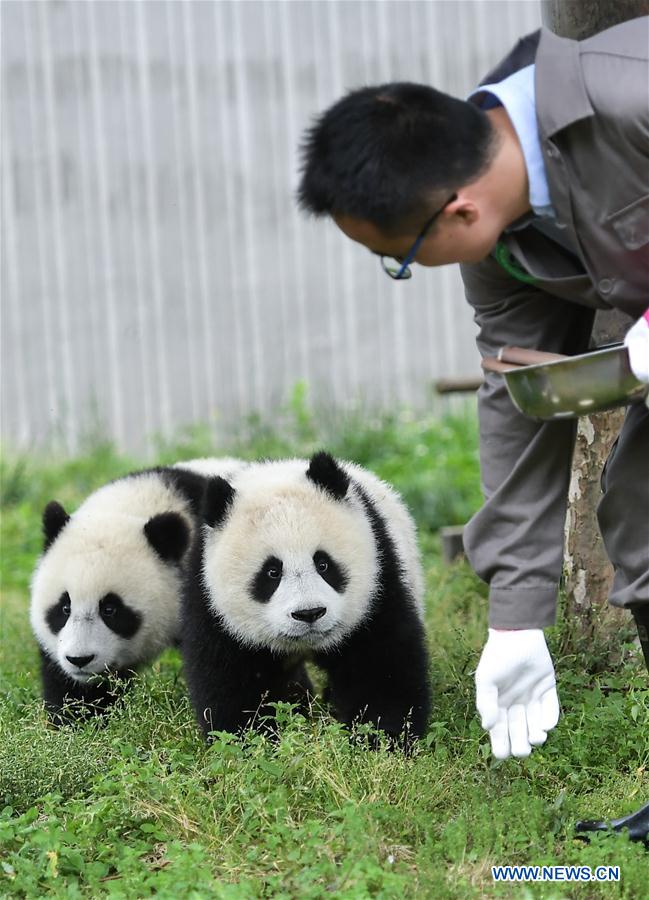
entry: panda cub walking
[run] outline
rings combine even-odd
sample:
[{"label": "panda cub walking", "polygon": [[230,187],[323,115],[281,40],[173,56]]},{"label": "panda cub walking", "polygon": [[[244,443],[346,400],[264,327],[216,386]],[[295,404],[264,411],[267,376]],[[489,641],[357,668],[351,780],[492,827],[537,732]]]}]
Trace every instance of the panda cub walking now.
[{"label": "panda cub walking", "polygon": [[412,519],[395,491],[366,470],[319,452],[309,462],[300,460],[261,463],[244,468],[228,480],[217,476],[207,483],[203,512],[205,524],[194,540],[183,602],[182,652],[190,696],[199,722],[206,736],[211,730],[236,731],[246,726],[267,702],[298,699],[310,686],[303,664],[309,659],[327,674],[326,696],[339,720],[347,724],[359,721],[372,723],[391,736],[419,737],[425,729],[430,707],[428,661],[422,617],[423,580]]},{"label": "panda cub walking", "polygon": [[182,570],[199,514],[207,476],[219,473],[229,476],[244,463],[229,459],[207,459],[133,473],[110,483],[91,494],[71,517],[60,503],[52,500],[43,512],[44,549],[32,579],[30,618],[40,649],[44,700],[51,717],[59,723],[71,718],[64,708],[70,701],[78,701],[76,713],[101,712],[115,699],[107,673],[129,678],[136,666],[151,660],[178,639]]}]

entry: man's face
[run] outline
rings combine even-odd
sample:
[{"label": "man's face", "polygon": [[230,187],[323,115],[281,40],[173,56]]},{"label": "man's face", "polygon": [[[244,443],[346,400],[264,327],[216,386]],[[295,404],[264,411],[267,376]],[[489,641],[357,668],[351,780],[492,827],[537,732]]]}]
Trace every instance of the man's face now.
[{"label": "man's face", "polygon": [[[487,257],[497,242],[502,229],[502,223],[481,215],[477,207],[469,201],[459,198],[445,208],[431,230],[422,241],[413,261],[425,267],[439,266],[458,262],[475,263]],[[346,236],[364,246],[378,256],[405,258],[417,239],[417,233],[405,233],[401,235],[386,235],[376,226],[368,221],[344,215],[333,216],[335,223]]]}]

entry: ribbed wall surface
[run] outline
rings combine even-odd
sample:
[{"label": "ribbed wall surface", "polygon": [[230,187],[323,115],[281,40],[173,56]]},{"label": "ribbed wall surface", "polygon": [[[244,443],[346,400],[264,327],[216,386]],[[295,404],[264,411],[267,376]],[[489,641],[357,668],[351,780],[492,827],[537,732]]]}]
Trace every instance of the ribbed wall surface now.
[{"label": "ribbed wall surface", "polygon": [[142,450],[153,433],[169,434],[189,422],[228,420],[255,410],[266,414],[285,401],[296,381],[307,380],[315,401],[341,407],[360,402],[384,408],[401,401],[422,408],[435,378],[478,372],[471,319],[455,269],[419,270],[408,284],[391,284],[367,252],[345,240],[330,223],[308,221],[296,211],[297,145],[312,115],[334,101],[346,88],[388,80],[422,80],[462,97],[519,36],[539,26],[538,2],[416,2],[235,0],[231,2],[48,2],[2,3],[2,278],[2,423],[5,442],[16,448],[48,443],[73,451],[81,437],[98,428],[123,447]]}]

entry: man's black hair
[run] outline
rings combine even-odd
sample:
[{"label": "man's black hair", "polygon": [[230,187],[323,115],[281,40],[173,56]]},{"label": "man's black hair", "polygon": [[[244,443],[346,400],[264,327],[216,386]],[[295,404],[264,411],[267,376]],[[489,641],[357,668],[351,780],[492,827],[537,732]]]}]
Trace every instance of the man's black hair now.
[{"label": "man's black hair", "polygon": [[306,134],[302,148],[302,176],[298,191],[298,201],[301,208],[315,215],[347,215],[369,221],[387,233],[412,222],[421,221],[456,190],[477,179],[490,164],[496,140],[495,133],[485,112],[468,102],[456,99],[429,86],[410,83],[390,83],[351,91],[318,117]]}]

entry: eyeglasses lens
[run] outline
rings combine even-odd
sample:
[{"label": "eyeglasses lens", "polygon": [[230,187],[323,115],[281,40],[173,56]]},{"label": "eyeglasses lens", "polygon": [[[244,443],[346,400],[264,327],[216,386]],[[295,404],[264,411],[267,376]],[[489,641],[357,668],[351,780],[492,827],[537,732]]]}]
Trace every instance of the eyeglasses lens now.
[{"label": "eyeglasses lens", "polygon": [[398,280],[405,280],[412,277],[412,272],[408,266],[404,270],[402,261],[396,258],[386,257],[382,257],[381,262],[383,270],[393,279]]}]

